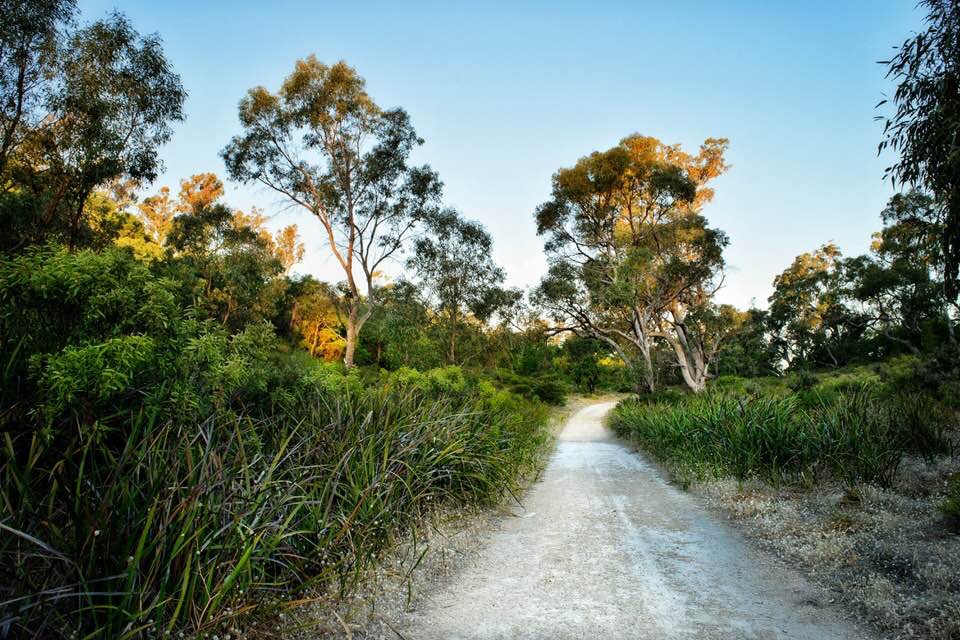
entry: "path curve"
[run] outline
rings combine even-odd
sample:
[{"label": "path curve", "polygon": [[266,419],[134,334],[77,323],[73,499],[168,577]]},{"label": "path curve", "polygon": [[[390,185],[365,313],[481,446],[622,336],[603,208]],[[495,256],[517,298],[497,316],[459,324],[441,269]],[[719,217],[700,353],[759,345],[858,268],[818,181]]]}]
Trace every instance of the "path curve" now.
[{"label": "path curve", "polygon": [[663,639],[682,638],[846,640],[870,638],[821,602],[822,596],[796,573],[774,565],[701,507],[692,497],[665,481],[654,467],[611,435],[603,421],[614,402],[589,405],[569,418],[542,479],[527,494],[523,506],[501,519],[475,558],[421,600],[398,631],[408,640],[499,639]]}]

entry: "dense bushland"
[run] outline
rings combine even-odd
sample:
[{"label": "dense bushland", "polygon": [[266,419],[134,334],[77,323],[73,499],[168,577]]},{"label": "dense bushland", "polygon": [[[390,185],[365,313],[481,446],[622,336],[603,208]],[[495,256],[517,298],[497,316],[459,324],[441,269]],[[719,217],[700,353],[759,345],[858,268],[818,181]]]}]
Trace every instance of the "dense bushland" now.
[{"label": "dense bushland", "polygon": [[[441,179],[430,167],[410,164],[421,139],[404,109],[379,107],[355,68],[306,57],[272,93],[258,84],[239,101],[239,131],[220,152],[231,179],[268,186],[324,228],[324,251],[342,267],[342,282],[326,283],[291,271],[305,253],[296,225],[270,230],[264,212],[235,210],[224,202],[226,188],[212,172],[189,176],[176,191],[148,186],[163,172],[158,153],[184,115],[185,92],[156,35],[141,36],[121,13],[81,24],[75,0],[20,0],[4,5],[0,31],[0,636],[132,638],[174,632],[221,633],[311,587],[348,591],[388,546],[437,506],[486,504],[506,494],[536,464],[544,442],[545,404],[562,404],[566,392],[611,389],[642,394],[616,409],[613,425],[671,463],[705,473],[793,482],[829,476],[848,482],[891,483],[905,454],[934,457],[952,448],[954,413],[960,403],[960,343],[956,340],[958,242],[957,171],[939,163],[959,139],[951,119],[927,121],[919,106],[956,104],[956,95],[936,95],[943,82],[917,82],[910,40],[889,68],[902,85],[885,144],[908,153],[891,171],[913,189],[891,197],[869,255],[844,257],[832,243],[800,255],[776,278],[768,309],[739,310],[717,302],[728,238],[704,217],[715,178],[726,172],[727,139],[708,138],[696,153],[637,133],[554,174],[552,194],[534,214],[551,269],[531,296],[504,286],[507,274],[491,259],[493,240],[482,225],[443,205]],[[956,10],[929,0],[932,47],[916,48],[941,75],[955,59]],[[957,481],[943,510],[958,513]]]},{"label": "dense bushland", "polygon": [[234,334],[178,298],[178,282],[154,272],[126,250],[72,251],[51,244],[0,260],[0,325],[4,335],[3,438],[0,448],[0,527],[0,629],[15,636],[53,637],[78,632],[103,637],[134,637],[145,631],[195,630],[243,624],[243,614],[312,585],[349,589],[391,541],[438,505],[482,505],[503,496],[535,464],[545,440],[543,407],[452,366],[428,371],[346,372],[340,363],[323,363],[284,346],[268,323],[252,322]]}]

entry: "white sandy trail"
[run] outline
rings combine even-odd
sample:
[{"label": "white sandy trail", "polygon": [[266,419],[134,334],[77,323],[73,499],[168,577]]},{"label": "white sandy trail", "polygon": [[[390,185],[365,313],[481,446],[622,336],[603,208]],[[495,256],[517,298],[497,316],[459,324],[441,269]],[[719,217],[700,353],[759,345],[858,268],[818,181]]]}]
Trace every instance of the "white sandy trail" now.
[{"label": "white sandy trail", "polygon": [[818,602],[817,592],[795,573],[775,565],[745,544],[738,535],[701,508],[690,496],[666,482],[653,467],[614,438],[602,423],[613,402],[588,406],[569,419],[541,481],[532,487],[513,517],[505,516],[475,558],[431,593],[426,594],[398,631],[408,640],[499,639],[660,639],[682,638],[844,640],[870,637]]}]

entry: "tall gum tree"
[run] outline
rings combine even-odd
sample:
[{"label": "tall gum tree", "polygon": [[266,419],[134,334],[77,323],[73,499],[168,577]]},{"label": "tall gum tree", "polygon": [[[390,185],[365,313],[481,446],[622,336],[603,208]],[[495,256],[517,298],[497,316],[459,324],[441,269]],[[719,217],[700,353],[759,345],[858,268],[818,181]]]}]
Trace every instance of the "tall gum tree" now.
[{"label": "tall gum tree", "polygon": [[652,137],[634,135],[623,139],[617,147],[582,158],[574,167],[560,170],[554,175],[552,198],[536,210],[538,233],[546,237],[545,249],[551,267],[534,295],[534,300],[548,311],[558,324],[552,331],[569,331],[604,341],[627,362],[636,364],[643,374],[642,387],[651,392],[656,388],[653,342],[660,339],[669,345],[685,383],[696,393],[704,389],[711,364],[725,334],[740,316],[731,308],[716,306],[711,299],[722,282],[723,250],[728,240],[722,232],[708,227],[700,211],[714,196],[708,183],[727,169],[723,156],[728,141],[708,138],[695,156],[684,152],[679,145],[666,145]]},{"label": "tall gum tree", "polygon": [[29,245],[57,241],[74,248],[96,245],[99,236],[96,221],[86,205],[93,194],[118,180],[144,183],[153,181],[163,167],[157,151],[172,136],[174,123],[183,120],[184,89],[165,56],[159,36],[139,34],[125,16],[116,12],[81,28],[75,28],[76,6],[73,1],[21,2],[16,0],[0,4],[0,248],[16,252]]},{"label": "tall gum tree", "polygon": [[413,253],[406,265],[414,271],[444,322],[448,338],[447,361],[451,364],[458,364],[458,334],[462,323],[470,317],[484,324],[501,309],[512,304],[522,294],[501,287],[506,275],[503,269],[494,262],[492,255],[493,239],[480,223],[463,218],[456,210],[446,209],[430,219],[426,226],[427,232],[416,240]]},{"label": "tall gum tree", "polygon": [[260,86],[250,90],[238,107],[242,131],[221,151],[231,177],[245,183],[254,182],[266,185],[318,219],[324,229],[330,251],[344,272],[346,295],[344,364],[352,368],[360,331],[378,303],[375,278],[386,262],[400,254],[417,225],[437,210],[442,186],[436,174],[427,166],[413,167],[408,164],[410,154],[421,142],[403,109],[382,110],[365,91],[365,81],[345,62],[327,66],[312,56],[299,61],[276,94]]},{"label": "tall gum tree", "polygon": [[[948,299],[956,300],[960,292],[960,3],[956,0],[920,0],[918,7],[926,10],[925,29],[914,34],[903,42],[892,57],[883,63],[887,68],[887,78],[898,84],[891,100],[894,112],[878,118],[884,122],[884,137],[879,146],[879,152],[888,149],[897,155],[894,162],[885,173],[894,183],[924,189],[933,196],[943,221],[940,237],[943,256],[943,279]],[[886,98],[878,106],[886,104]]]}]

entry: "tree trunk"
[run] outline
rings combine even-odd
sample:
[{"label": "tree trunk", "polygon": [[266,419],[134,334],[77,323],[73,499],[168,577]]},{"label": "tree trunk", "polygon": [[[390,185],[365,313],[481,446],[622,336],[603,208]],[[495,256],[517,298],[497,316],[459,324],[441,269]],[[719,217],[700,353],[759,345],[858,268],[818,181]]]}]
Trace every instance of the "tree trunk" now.
[{"label": "tree trunk", "polygon": [[448,354],[447,353],[448,364],[453,365],[456,363],[457,330],[458,317],[456,309],[455,308],[451,310],[451,316],[450,339]]},{"label": "tree trunk", "polygon": [[680,347],[678,343],[674,343],[675,348],[677,355],[678,365],[685,383],[695,394],[704,391],[706,386],[706,373],[705,368],[698,367],[688,359]]},{"label": "tree trunk", "polygon": [[656,393],[656,382],[649,343],[646,346],[640,349],[643,358],[644,368],[644,380],[646,387],[646,391],[651,394]]},{"label": "tree trunk", "polygon": [[372,314],[372,309],[368,307],[366,310],[361,313],[363,302],[356,298],[351,300],[350,308],[346,320],[346,344],[344,356],[344,364],[347,369],[354,367],[354,357],[361,329]]},{"label": "tree trunk", "polygon": [[653,334],[657,337],[663,338],[673,348],[678,366],[685,383],[694,393],[700,393],[706,389],[707,365],[703,354],[695,351],[700,349],[699,342],[691,347],[682,332],[682,327],[676,325],[677,337],[663,331]]},{"label": "tree trunk", "polygon": [[346,331],[346,343],[344,357],[344,364],[347,369],[354,367],[354,358],[359,330],[358,323],[359,308],[355,302],[351,302],[350,310],[347,316]]},{"label": "tree trunk", "polygon": [[[643,374],[647,392],[651,394],[655,393],[656,389],[656,382],[651,353],[651,338],[647,320],[640,309],[635,307],[633,312],[632,329],[634,336],[633,341],[641,353],[643,361],[644,370]],[[638,396],[641,388],[638,384]]]},{"label": "tree trunk", "polygon": [[313,328],[314,328],[313,337],[310,348],[310,353],[311,357],[315,357],[316,353],[317,343],[319,335],[320,323],[315,321]]}]

